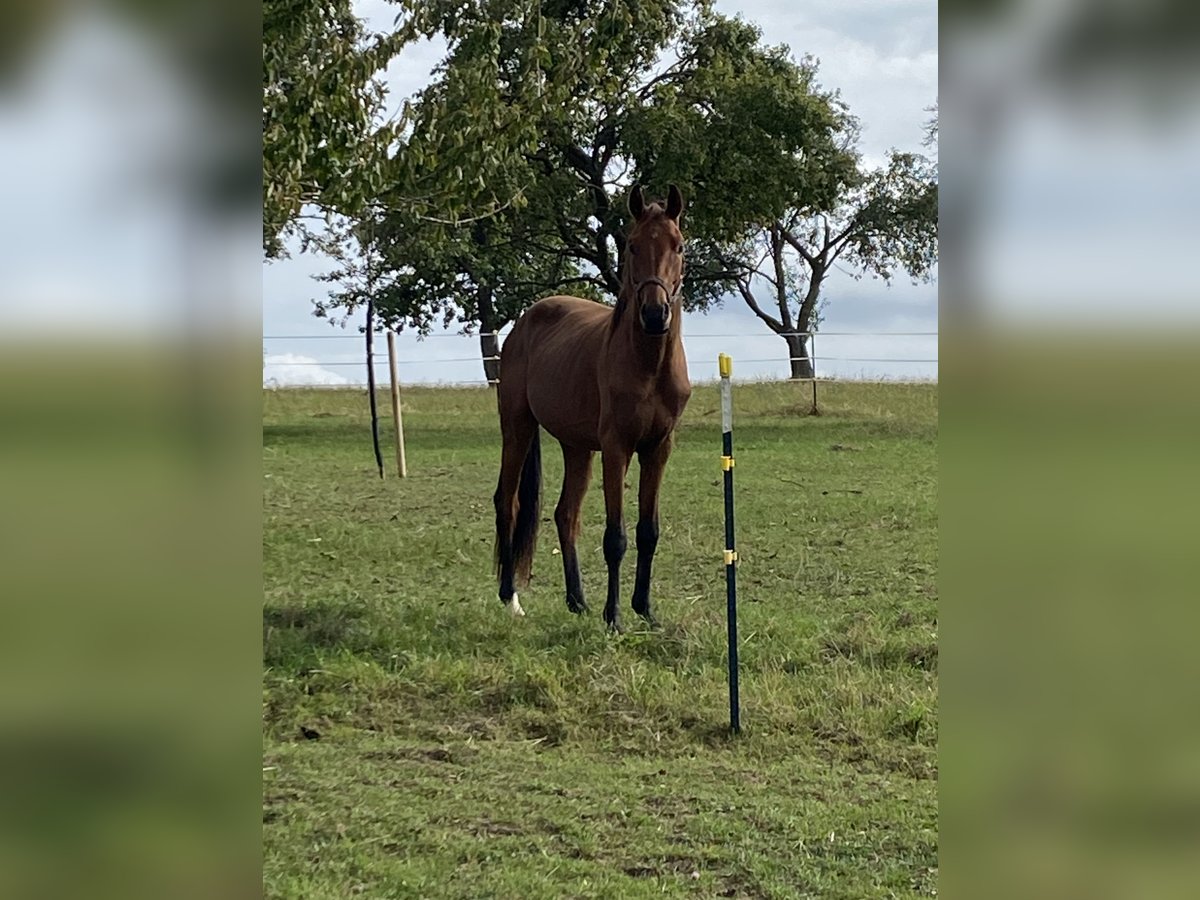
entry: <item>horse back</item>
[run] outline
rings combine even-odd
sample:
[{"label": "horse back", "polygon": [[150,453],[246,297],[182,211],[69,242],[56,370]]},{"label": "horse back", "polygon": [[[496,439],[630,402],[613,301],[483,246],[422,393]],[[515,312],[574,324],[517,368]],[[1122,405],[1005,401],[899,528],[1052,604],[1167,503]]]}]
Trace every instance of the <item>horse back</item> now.
[{"label": "horse back", "polygon": [[502,352],[500,381],[502,390],[509,379],[509,395],[520,394],[539,423],[556,438],[570,445],[599,450],[599,427],[600,407],[598,371],[611,320],[612,308],[596,302],[571,296],[553,296],[537,301],[521,317],[506,340]]}]

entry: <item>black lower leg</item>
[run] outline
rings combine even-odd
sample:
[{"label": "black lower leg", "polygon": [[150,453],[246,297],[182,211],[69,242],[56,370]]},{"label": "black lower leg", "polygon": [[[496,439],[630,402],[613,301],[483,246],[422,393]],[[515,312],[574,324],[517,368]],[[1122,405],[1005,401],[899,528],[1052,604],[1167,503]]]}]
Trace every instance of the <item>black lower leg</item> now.
[{"label": "black lower leg", "polygon": [[574,613],[583,613],[587,611],[587,606],[582,585],[577,553],[575,545],[563,545],[562,551],[566,594],[566,603],[569,610]]},{"label": "black lower leg", "polygon": [[499,599],[507,605],[511,600],[514,593],[514,566],[511,536],[511,524],[508,517],[503,512],[500,492],[498,491],[493,500],[496,507],[496,529],[497,533],[496,548],[496,562],[499,574]]},{"label": "black lower leg", "polygon": [[498,595],[502,603],[506,604],[510,603],[515,592],[513,573],[513,568],[511,564],[502,568],[500,578]]},{"label": "black lower leg", "polygon": [[619,603],[619,575],[621,562],[626,550],[627,542],[623,523],[610,523],[605,530],[603,545],[605,559],[608,570],[608,582],[606,602],[604,610],[604,620],[612,630],[620,630]]},{"label": "black lower leg", "polygon": [[642,519],[638,522],[636,532],[637,560],[634,590],[632,600],[632,607],[636,613],[652,623],[655,619],[651,610],[649,593],[652,563],[659,536],[658,522],[653,519]]},{"label": "black lower leg", "polygon": [[555,511],[555,519],[563,565],[566,597],[566,605],[571,612],[579,614],[588,611],[582,586],[573,525],[578,513],[572,510],[566,501],[564,488],[564,496]]}]

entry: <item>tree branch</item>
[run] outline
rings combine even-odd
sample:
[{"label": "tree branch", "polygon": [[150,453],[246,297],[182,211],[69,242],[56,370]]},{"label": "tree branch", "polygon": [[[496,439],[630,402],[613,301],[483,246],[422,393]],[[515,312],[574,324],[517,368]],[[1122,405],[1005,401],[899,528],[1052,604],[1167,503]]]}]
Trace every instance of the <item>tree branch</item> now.
[{"label": "tree branch", "polygon": [[760,308],[747,281],[739,279],[736,285],[744,300],[751,310],[770,328],[777,333],[781,333],[786,330],[784,324]]},{"label": "tree branch", "polygon": [[791,330],[793,325],[788,302],[787,291],[786,273],[783,257],[783,249],[785,245],[777,225],[773,225],[770,230],[771,254],[776,278],[775,283],[777,305],[781,313],[780,321],[786,329]]},{"label": "tree branch", "polygon": [[595,157],[576,145],[568,145],[565,149],[565,156],[568,163],[572,168],[586,176],[586,180],[591,181],[595,173],[596,163]]},{"label": "tree branch", "polygon": [[611,202],[604,184],[604,169],[593,156],[589,167],[588,190],[591,198],[593,214],[599,223],[597,230],[593,233],[594,255],[590,260],[598,269],[607,290],[615,297],[619,296],[621,289],[621,281],[618,272],[613,272],[611,255],[609,251],[608,240],[611,235],[618,247],[618,267],[623,249],[623,236],[610,228],[610,220],[612,216]]},{"label": "tree branch", "polygon": [[859,225],[857,216],[853,216],[846,228],[842,231],[831,241],[827,243],[827,248],[838,244],[848,238]]},{"label": "tree branch", "polygon": [[780,232],[786,242],[811,266],[817,265],[817,258],[811,254],[800,240],[794,235],[790,229],[780,227]]},{"label": "tree branch", "polygon": [[643,102],[647,100],[649,93],[656,85],[673,78],[691,74],[693,70],[684,67],[684,62],[691,62],[691,57],[680,56],[675,63],[636,90],[636,97]]},{"label": "tree branch", "polygon": [[813,268],[807,291],[800,305],[798,318],[796,323],[797,331],[810,331],[812,317],[819,299],[821,287],[828,271],[825,266],[821,265]]},{"label": "tree branch", "polygon": [[419,214],[415,217],[425,222],[454,226],[470,224],[494,217],[514,203],[517,198],[521,196],[528,186],[518,190],[513,197],[496,207],[490,210],[475,216],[453,220]]},{"label": "tree branch", "polygon": [[575,240],[575,236],[571,231],[570,226],[561,218],[556,218],[555,223],[561,239],[566,249],[576,258],[600,268],[600,262],[593,254],[592,250],[585,244],[580,243]]},{"label": "tree branch", "polygon": [[611,258],[608,252],[607,242],[608,232],[602,228],[596,232],[596,249],[597,257],[600,261],[597,265],[606,287],[615,297],[619,296],[621,289],[621,280],[613,271],[611,263]]},{"label": "tree branch", "polygon": [[571,284],[594,283],[594,277],[589,275],[581,275],[559,278],[543,278],[511,282],[513,288],[537,288],[554,289]]}]

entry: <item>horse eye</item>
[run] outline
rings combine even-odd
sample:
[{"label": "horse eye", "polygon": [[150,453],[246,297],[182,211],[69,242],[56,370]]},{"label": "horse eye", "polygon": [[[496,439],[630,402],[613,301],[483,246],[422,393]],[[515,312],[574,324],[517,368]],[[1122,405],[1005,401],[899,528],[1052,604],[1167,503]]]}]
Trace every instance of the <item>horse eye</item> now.
[{"label": "horse eye", "polygon": [[683,250],[683,245],[681,242],[676,244],[675,249],[676,254],[682,254]]}]

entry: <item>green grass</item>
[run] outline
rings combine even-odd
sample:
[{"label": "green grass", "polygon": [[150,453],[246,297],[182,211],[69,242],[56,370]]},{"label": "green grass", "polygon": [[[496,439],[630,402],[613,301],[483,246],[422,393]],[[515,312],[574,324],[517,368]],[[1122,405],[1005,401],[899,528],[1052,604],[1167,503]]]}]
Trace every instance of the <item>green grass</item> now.
[{"label": "green grass", "polygon": [[[375,476],[363,391],[264,391],[264,888],[270,897],[908,897],[936,893],[937,827],[936,385],[835,383],[822,387],[822,416],[809,417],[806,388],[774,383],[735,387],[742,735],[728,736],[719,397],[715,385],[696,386],[664,483],[653,596],[663,630],[643,633],[628,606],[635,553],[627,555],[623,576],[624,636],[608,636],[600,618],[605,577],[599,464],[585,507],[579,557],[593,613],[577,618],[565,609],[552,517],[562,463],[555,441],[544,438],[544,521],[531,586],[520,594],[528,617],[513,621],[496,598],[492,569],[492,504],[499,454],[494,395],[486,390],[412,389],[403,395],[410,478]],[[631,531],[636,489],[626,492]]]}]

